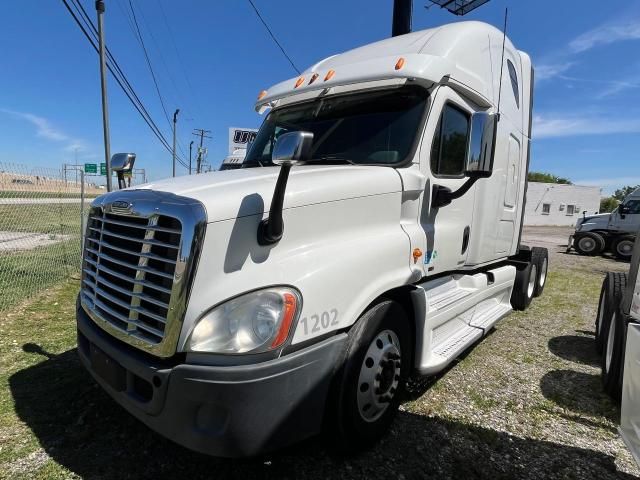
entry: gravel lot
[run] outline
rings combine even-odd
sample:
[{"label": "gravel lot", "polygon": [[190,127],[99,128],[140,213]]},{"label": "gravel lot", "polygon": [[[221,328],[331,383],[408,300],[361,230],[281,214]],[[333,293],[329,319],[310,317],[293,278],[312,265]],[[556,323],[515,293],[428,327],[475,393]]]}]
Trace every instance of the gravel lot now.
[{"label": "gravel lot", "polygon": [[598,359],[593,348],[593,323],[603,271],[612,269],[625,270],[629,265],[605,258],[590,258],[562,253],[569,231],[563,228],[537,228],[525,231],[525,243],[550,247],[552,269],[545,292],[526,313],[514,313],[501,322],[494,331],[441,376],[425,384],[405,403],[389,435],[373,449],[351,458],[338,457],[330,449],[331,439],[320,437],[264,458],[234,461],[205,457],[183,449],[149,431],[110,400],[80,368],[74,346],[73,305],[77,283],[65,285],[0,319],[0,478],[314,478],[376,478],[499,479],[528,478],[589,479],[638,478],[639,472],[616,432],[619,411],[600,390]]}]

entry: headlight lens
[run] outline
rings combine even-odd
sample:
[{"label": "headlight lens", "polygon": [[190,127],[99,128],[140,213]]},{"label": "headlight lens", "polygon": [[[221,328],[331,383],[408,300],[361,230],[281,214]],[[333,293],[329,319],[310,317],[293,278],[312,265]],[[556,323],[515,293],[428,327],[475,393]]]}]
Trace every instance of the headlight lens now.
[{"label": "headlight lens", "polygon": [[211,310],[198,321],[188,341],[188,350],[194,352],[225,353],[256,353],[272,350],[282,345],[288,337],[290,329],[298,314],[301,302],[299,293],[294,288],[278,287],[252,292],[233,299]]}]

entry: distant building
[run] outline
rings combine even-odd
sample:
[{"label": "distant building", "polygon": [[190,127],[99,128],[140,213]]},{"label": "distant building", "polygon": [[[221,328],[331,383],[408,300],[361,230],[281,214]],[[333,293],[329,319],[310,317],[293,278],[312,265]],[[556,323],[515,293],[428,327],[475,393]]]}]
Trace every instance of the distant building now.
[{"label": "distant building", "polygon": [[582,216],[585,210],[588,214],[598,213],[600,206],[600,187],[556,184],[552,183],[529,182],[528,186],[524,221],[525,225],[574,226],[578,218]]}]

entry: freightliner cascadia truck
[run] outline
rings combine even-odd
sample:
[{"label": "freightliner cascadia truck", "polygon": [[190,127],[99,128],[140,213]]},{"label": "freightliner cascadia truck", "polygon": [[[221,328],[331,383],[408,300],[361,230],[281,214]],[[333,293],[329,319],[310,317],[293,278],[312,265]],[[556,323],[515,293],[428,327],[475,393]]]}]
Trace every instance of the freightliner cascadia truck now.
[{"label": "freightliner cascadia truck", "polygon": [[477,22],[462,22],[391,38],[324,59],[297,76],[260,92],[255,109],[267,115],[240,169],[166,180],[104,194],[92,203],[87,227],[77,313],[78,349],[83,364],[116,402],[155,431],[193,450],[219,456],[248,456],[275,449],[324,431],[330,432],[331,443],[349,450],[371,444],[389,428],[409,378],[436,375],[486,334],[514,308],[524,310],[545,286],[548,264],[547,251],[520,246],[531,135],[533,71],[530,59],[492,26]]}]

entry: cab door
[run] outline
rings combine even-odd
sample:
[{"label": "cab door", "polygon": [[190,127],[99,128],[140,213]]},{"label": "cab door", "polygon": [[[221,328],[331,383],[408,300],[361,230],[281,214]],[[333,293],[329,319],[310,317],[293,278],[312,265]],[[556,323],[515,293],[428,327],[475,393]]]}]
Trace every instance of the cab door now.
[{"label": "cab door", "polygon": [[624,232],[636,232],[640,231],[640,199],[635,199],[633,198],[628,200],[618,208],[611,226],[613,230]]},{"label": "cab door", "polygon": [[474,105],[448,87],[440,86],[434,93],[434,98],[420,152],[421,171],[429,180],[424,194],[420,215],[420,223],[426,234],[426,246],[424,254],[424,274],[429,275],[458,269],[465,264],[469,250],[475,193],[476,189],[475,185],[461,197],[440,208],[433,208],[434,189],[438,187],[447,188],[454,192],[464,185],[468,179],[463,173],[469,149],[471,117],[476,109]]}]

